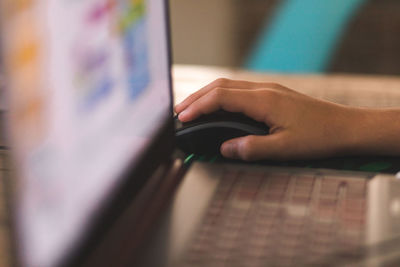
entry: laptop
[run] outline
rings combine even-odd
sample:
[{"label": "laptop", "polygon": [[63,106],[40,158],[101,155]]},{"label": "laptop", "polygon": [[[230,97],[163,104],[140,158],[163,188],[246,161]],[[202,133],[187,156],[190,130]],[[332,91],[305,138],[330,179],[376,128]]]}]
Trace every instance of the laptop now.
[{"label": "laptop", "polygon": [[225,163],[193,162],[175,149],[170,66],[167,1],[157,0],[16,1],[8,0],[1,3],[3,54],[10,111],[7,115],[7,132],[13,165],[5,173],[10,212],[13,265],[28,266],[263,266],[340,265],[347,264],[375,266],[400,262],[399,244],[400,222],[400,184],[394,176],[371,173]]}]

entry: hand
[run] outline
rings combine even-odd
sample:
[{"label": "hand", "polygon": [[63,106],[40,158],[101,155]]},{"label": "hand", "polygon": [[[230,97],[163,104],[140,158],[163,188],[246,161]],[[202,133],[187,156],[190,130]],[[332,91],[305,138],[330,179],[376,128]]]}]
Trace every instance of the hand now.
[{"label": "hand", "polygon": [[[348,154],[376,153],[381,154],[386,151],[380,151],[382,147],[376,144],[377,134],[371,128],[375,128],[379,119],[379,110],[349,107],[310,97],[275,83],[258,83],[243,81],[237,81],[225,79],[218,79],[190,96],[174,108],[179,115],[179,119],[184,122],[192,120],[203,114],[207,114],[221,109],[232,112],[240,112],[258,121],[263,122],[270,127],[270,135],[262,136],[249,136],[232,139],[223,143],[220,149],[223,156],[230,158],[237,158],[249,161],[262,159],[283,160],[329,157],[330,156]],[[370,142],[375,142],[375,144],[366,145]]]}]

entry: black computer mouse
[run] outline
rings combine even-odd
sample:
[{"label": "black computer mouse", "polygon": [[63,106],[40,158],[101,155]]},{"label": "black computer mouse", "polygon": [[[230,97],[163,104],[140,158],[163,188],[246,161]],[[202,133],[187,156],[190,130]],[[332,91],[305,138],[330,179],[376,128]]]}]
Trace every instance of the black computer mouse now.
[{"label": "black computer mouse", "polygon": [[187,153],[193,153],[199,155],[216,155],[220,153],[220,147],[223,142],[230,139],[250,135],[265,135],[269,134],[269,128],[266,124],[254,120],[240,113],[235,113],[223,111],[218,111],[207,115],[204,115],[192,121],[183,123],[176,116],[175,119],[176,139],[178,148]]}]

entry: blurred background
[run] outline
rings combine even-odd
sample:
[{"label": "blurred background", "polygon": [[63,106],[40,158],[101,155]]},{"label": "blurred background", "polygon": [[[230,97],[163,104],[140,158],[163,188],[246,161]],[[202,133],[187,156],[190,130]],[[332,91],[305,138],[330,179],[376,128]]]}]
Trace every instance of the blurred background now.
[{"label": "blurred background", "polygon": [[264,72],[303,73],[349,73],[395,75],[400,75],[400,0],[199,0],[170,0],[174,63],[183,64],[194,64],[245,68],[250,70]]}]

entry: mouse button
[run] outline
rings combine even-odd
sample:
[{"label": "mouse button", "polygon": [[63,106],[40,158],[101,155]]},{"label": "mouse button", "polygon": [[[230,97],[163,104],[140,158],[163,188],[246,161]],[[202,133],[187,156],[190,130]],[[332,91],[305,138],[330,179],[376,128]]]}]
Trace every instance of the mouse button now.
[{"label": "mouse button", "polygon": [[188,129],[186,128],[191,128],[203,125],[208,125],[211,123],[219,121],[220,120],[216,120],[213,116],[206,115],[204,115],[200,117],[191,121],[186,122],[182,122],[178,120],[180,122],[176,123],[176,129],[181,130]]},{"label": "mouse button", "polygon": [[244,115],[240,114],[241,115],[237,117],[237,122],[249,125],[253,127],[257,128],[261,130],[266,134],[270,133],[269,132],[269,126],[267,125],[263,122],[257,121],[250,118]]},{"label": "mouse button", "polygon": [[235,112],[231,112],[221,111],[216,113],[219,115],[217,115],[215,120],[220,121],[227,121],[236,122],[244,124],[253,125],[254,127],[261,128],[268,128],[265,124],[265,123],[257,121],[249,117],[242,113]]},{"label": "mouse button", "polygon": [[195,123],[200,124],[211,122],[223,120],[223,116],[217,112],[216,113],[206,114],[202,115],[191,122]]},{"label": "mouse button", "polygon": [[234,121],[239,120],[241,116],[245,116],[239,113],[228,112],[223,110],[219,110],[209,114],[204,114],[200,116],[192,121],[194,123],[200,124],[212,122],[225,121]]},{"label": "mouse button", "polygon": [[216,121],[240,121],[246,119],[246,118],[249,119],[248,117],[241,113],[233,112],[228,112],[223,110],[220,110],[207,116],[211,116],[211,118],[209,119]]}]

